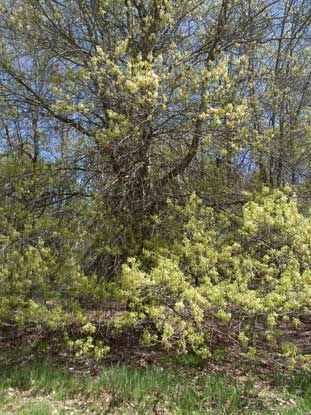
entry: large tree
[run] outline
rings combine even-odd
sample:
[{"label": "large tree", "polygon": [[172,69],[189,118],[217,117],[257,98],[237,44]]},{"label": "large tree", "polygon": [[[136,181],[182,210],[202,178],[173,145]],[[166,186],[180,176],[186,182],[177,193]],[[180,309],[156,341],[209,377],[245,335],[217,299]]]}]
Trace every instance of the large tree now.
[{"label": "large tree", "polygon": [[[240,191],[259,187],[263,184],[278,188],[289,182],[305,195],[310,193],[309,155],[310,83],[310,14],[305,0],[221,0],[217,1],[169,0],[68,0],[2,0],[0,12],[1,58],[0,104],[2,111],[0,119],[2,154],[29,159],[28,176],[50,176],[40,194],[24,195],[25,203],[41,212],[45,207],[52,206],[56,215],[66,215],[65,207],[72,200],[85,201],[92,216],[84,220],[95,238],[86,248],[86,257],[90,251],[97,252],[90,267],[113,268],[117,251],[122,262],[142,238],[149,235],[153,228],[145,221],[149,216],[161,212],[168,198],[182,201],[194,190],[209,205],[219,209],[242,204],[245,200]],[[110,253],[101,258],[101,249],[108,244]],[[99,236],[102,222],[106,223],[105,237]],[[14,185],[2,191],[14,195]],[[43,173],[39,168],[43,161],[46,165]],[[110,245],[120,247],[115,252]]]},{"label": "large tree", "polygon": [[[3,38],[1,53],[1,64],[3,75],[1,86],[2,95],[16,118],[26,112],[29,126],[33,125],[31,157],[37,158],[39,137],[38,124],[49,137],[62,141],[65,134],[79,143],[80,151],[75,150],[83,160],[84,176],[88,176],[92,187],[110,199],[113,205],[141,212],[153,210],[156,203],[172,192],[182,192],[181,180],[186,177],[185,173],[201,160],[218,162],[226,151],[235,153],[228,158],[227,164],[234,163],[240,149],[247,144],[239,129],[246,119],[247,105],[245,62],[241,56],[241,44],[260,42],[265,32],[268,4],[258,0],[251,5],[253,12],[247,14],[244,1],[104,1],[37,1],[7,2],[2,5],[1,31]],[[24,141],[20,149],[28,152]]]}]

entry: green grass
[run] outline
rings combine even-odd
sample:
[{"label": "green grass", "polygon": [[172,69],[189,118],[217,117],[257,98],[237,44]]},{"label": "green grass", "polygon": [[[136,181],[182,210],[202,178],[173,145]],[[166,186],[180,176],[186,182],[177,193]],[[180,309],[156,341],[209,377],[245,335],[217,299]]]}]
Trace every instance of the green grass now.
[{"label": "green grass", "polygon": [[253,375],[219,374],[210,372],[207,366],[201,366],[196,359],[177,360],[173,363],[149,367],[117,366],[103,368],[97,376],[93,377],[87,374],[81,375],[74,374],[63,368],[55,367],[47,361],[38,361],[18,367],[0,367],[0,415],[51,415],[92,414],[96,415],[113,414],[127,415],[146,414],[190,415],[217,414],[256,414],[305,415],[311,412],[311,377],[306,374],[290,378],[278,377],[263,380]]}]

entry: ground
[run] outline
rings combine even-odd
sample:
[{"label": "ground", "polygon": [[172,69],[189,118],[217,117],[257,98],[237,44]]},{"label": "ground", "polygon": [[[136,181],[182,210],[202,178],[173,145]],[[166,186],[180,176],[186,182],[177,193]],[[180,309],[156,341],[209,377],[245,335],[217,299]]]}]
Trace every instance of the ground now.
[{"label": "ground", "polygon": [[0,372],[0,415],[106,415],[152,415],[165,415],[241,414],[306,415],[311,414],[311,375],[307,373],[280,373],[268,371],[252,364],[240,365],[235,362],[225,362],[221,359],[202,361],[192,355],[175,356],[163,353],[138,351],[132,358],[122,362],[108,361],[99,364],[90,360],[78,361],[50,356],[45,357],[34,355],[9,356],[7,351],[3,351]]}]

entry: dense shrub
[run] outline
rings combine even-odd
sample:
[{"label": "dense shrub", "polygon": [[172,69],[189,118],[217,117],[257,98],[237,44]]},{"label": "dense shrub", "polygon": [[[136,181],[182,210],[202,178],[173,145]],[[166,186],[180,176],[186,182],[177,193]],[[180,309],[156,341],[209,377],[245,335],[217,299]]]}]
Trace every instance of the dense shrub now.
[{"label": "dense shrub", "polygon": [[[94,227],[92,236],[88,236],[82,221],[70,216],[71,203],[64,209],[70,214],[58,218],[49,208],[39,213],[25,204],[29,189],[14,183],[15,198],[4,198],[0,211],[1,232],[0,281],[1,285],[0,308],[0,322],[22,329],[30,325],[41,329],[58,330],[65,335],[66,345],[80,353],[94,352],[99,358],[108,351],[98,339],[97,319],[108,296],[119,308],[119,312],[107,323],[116,332],[133,326],[142,330],[142,343],[147,344],[161,343],[165,348],[186,351],[190,349],[201,356],[208,357],[217,344],[237,347],[251,359],[265,351],[290,358],[291,363],[300,359],[298,343],[286,334],[289,327],[299,328],[301,318],[309,311],[311,296],[311,218],[303,216],[298,210],[297,201],[288,188],[283,191],[265,189],[260,193],[250,195],[241,212],[215,212],[193,194],[185,206],[168,203],[167,211],[160,217],[153,215],[146,224],[150,229],[143,242],[140,237],[132,251],[138,253],[123,264],[121,274],[108,281],[94,272],[84,272],[100,252],[101,243],[106,253],[109,241],[118,230],[113,228],[111,220],[105,224],[104,206],[99,228]],[[77,329],[72,338],[65,332],[72,324]],[[93,255],[89,243],[96,240],[97,251]],[[114,254],[120,259],[120,253],[117,249]],[[83,213],[87,219],[91,213]]]},{"label": "dense shrub", "polygon": [[142,324],[145,328],[143,340],[148,343],[160,342],[167,348],[176,347],[182,350],[189,348],[204,356],[208,356],[218,339],[225,343],[238,344],[251,358],[264,349],[285,354],[292,359],[299,353],[294,341],[284,341],[282,329],[285,321],[299,327],[299,318],[310,308],[311,294],[311,241],[310,237],[311,225],[310,217],[305,218],[299,213],[296,199],[278,190],[271,192],[265,188],[262,193],[253,196],[243,209],[243,214],[239,224],[234,218],[228,219],[206,207],[196,196],[192,196],[188,205],[183,208],[178,206],[174,208],[174,238],[179,237],[165,246],[163,241],[145,253],[145,260],[131,258],[123,268],[122,279],[122,295],[131,308],[115,324],[126,324],[127,319],[132,324]]}]

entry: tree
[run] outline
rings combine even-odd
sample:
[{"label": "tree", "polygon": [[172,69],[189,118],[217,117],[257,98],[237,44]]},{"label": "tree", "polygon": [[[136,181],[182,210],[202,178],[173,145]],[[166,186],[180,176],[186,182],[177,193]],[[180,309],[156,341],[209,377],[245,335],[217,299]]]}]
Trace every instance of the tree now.
[{"label": "tree", "polygon": [[[28,262],[21,280],[31,274],[43,303],[51,297],[58,304],[64,304],[66,296],[59,295],[52,274],[68,276],[68,287],[79,286],[84,294],[69,303],[83,311],[90,304],[98,308],[104,292],[120,279],[123,265],[129,257],[144,265],[127,274],[134,278],[135,271],[149,277],[161,267],[172,267],[195,296],[202,278],[213,268],[229,287],[230,276],[238,281],[235,259],[244,264],[239,273],[255,262],[264,274],[265,268],[260,253],[268,247],[246,236],[243,215],[251,205],[244,191],[250,192],[256,204],[256,216],[262,209],[270,216],[271,193],[260,194],[262,186],[268,186],[278,194],[289,183],[296,192],[299,209],[307,214],[310,192],[310,53],[310,15],[306,0],[38,0],[2,0],[0,4],[0,135],[1,145],[0,162],[1,220],[11,230],[4,235],[2,265],[14,268],[15,245],[18,253],[16,264],[27,263],[30,250],[38,255],[43,248],[47,255],[40,259],[40,266],[47,261],[49,270],[40,277],[40,270]],[[183,210],[194,191],[208,210],[214,229],[194,244],[192,231],[181,230],[179,221],[186,226],[182,215],[172,216],[166,199]],[[81,286],[68,270],[69,264],[80,274]],[[272,240],[278,240],[280,228],[271,225]],[[19,293],[20,304],[34,299],[26,288],[27,300]],[[168,247],[171,243],[174,255],[183,257],[177,265]],[[14,290],[5,273],[3,277],[9,293]],[[234,255],[230,250],[230,243],[241,245]],[[209,226],[200,216],[196,226]],[[261,232],[256,228],[253,236],[262,240]],[[226,309],[219,308],[220,315],[226,319]],[[194,258],[190,258],[186,249],[193,249]],[[166,293],[160,290],[160,304]],[[55,261],[64,272],[55,270]],[[212,256],[218,258],[219,265],[214,264]],[[46,282],[48,291],[40,290]],[[220,218],[227,217],[226,227]],[[66,283],[59,277],[60,286]]]},{"label": "tree", "polygon": [[111,200],[111,206],[142,213],[152,211],[165,195],[180,188],[180,182],[196,159],[213,150],[213,159],[220,160],[222,153],[241,150],[243,139],[236,135],[245,120],[247,103],[242,84],[247,82],[238,46],[241,42],[254,41],[248,34],[248,26],[251,18],[253,26],[260,23],[267,6],[258,1],[254,5],[257,14],[255,18],[244,14],[243,2],[224,1],[220,2],[166,1],[130,2],[93,2],[73,0],[65,3],[57,1],[30,1],[26,3],[12,2],[2,9],[3,33],[6,40],[2,47],[1,67],[6,77],[1,85],[7,101],[16,101],[16,87],[21,104],[35,108],[36,116],[43,125],[52,122],[70,129],[70,134],[84,139],[85,174],[89,179],[93,189]]}]

